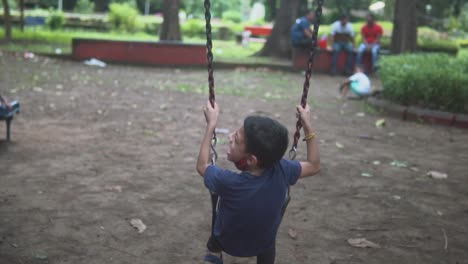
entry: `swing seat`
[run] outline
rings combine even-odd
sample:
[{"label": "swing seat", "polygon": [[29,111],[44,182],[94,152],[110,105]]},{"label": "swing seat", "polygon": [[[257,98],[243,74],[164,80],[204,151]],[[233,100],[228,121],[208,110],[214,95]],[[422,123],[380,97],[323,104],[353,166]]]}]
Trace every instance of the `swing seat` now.
[{"label": "swing seat", "polygon": [[11,110],[10,110],[4,106],[0,106],[0,120],[4,120],[6,121],[7,131],[6,130],[7,136],[7,141],[10,141],[11,135],[10,131],[11,129],[11,123],[14,118],[14,116],[20,112],[20,105],[18,101],[14,101],[10,103],[12,108]]}]

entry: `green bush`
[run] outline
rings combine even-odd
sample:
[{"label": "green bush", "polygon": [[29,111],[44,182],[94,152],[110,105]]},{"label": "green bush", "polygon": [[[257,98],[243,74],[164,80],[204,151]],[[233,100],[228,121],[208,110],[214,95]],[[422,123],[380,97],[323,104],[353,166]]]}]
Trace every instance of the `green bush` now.
[{"label": "green bush", "polygon": [[464,39],[462,40],[458,40],[457,42],[461,48],[468,48],[468,39]]},{"label": "green bush", "polygon": [[215,31],[214,38],[217,39],[222,40],[226,40],[233,39],[234,37],[233,31],[228,27],[222,26],[224,27],[220,27]]},{"label": "green bush", "polygon": [[63,26],[65,22],[65,16],[63,12],[59,11],[50,11],[46,21],[47,26],[52,30],[57,30],[63,28]]},{"label": "green bush", "polygon": [[191,19],[189,20],[188,20],[184,23],[181,26],[183,36],[192,37],[203,37],[205,33],[205,20]]},{"label": "green bush", "polygon": [[426,52],[441,52],[450,54],[455,55],[458,53],[459,47],[458,43],[454,41],[450,40],[438,39],[431,39],[419,38],[418,41],[418,50]]},{"label": "green bush", "polygon": [[222,13],[222,19],[227,21],[231,21],[235,23],[241,23],[242,21],[242,16],[240,12],[234,11],[227,11]]},{"label": "green bush", "polygon": [[142,26],[137,22],[138,13],[137,9],[131,5],[127,3],[119,4],[121,3],[112,3],[109,7],[108,20],[111,25],[113,30],[120,32],[125,32],[134,33],[138,31]]},{"label": "green bush", "polygon": [[408,55],[390,56],[386,56],[381,59],[381,66],[379,73],[384,88],[383,93],[384,97],[390,100],[406,105],[414,105],[432,109],[455,112],[468,112],[468,58],[455,58],[446,54],[406,54]]},{"label": "green bush", "polygon": [[149,23],[144,23],[144,32],[148,34],[155,35],[159,35],[159,31],[160,29],[161,23],[153,22]]},{"label": "green bush", "polygon": [[78,0],[78,1],[75,7],[74,11],[78,13],[85,14],[89,14],[93,13],[94,9],[94,3],[89,0]]},{"label": "green bush", "polygon": [[[428,52],[445,53],[452,55],[456,55],[458,53],[460,45],[455,41],[447,39],[434,39],[418,38],[418,51]],[[381,42],[381,48],[390,50],[391,46],[391,38],[387,37],[382,37]]]}]

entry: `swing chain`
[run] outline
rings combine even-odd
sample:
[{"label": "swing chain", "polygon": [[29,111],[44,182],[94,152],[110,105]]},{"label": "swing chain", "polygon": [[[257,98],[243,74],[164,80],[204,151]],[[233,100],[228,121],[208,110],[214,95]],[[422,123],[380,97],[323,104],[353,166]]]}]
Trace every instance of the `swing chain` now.
[{"label": "swing chain", "polygon": [[218,158],[218,155],[216,150],[217,140],[216,132],[213,132],[213,136],[211,142],[211,162],[214,166],[215,165]]},{"label": "swing chain", "polygon": [[[312,44],[309,53],[309,58],[307,64],[307,69],[305,73],[305,79],[303,88],[303,92],[300,103],[302,107],[306,107],[307,101],[308,93],[310,85],[310,80],[312,72],[314,59],[316,53],[317,47],[317,39],[321,16],[322,16],[322,8],[324,0],[318,0],[318,4],[315,13],[315,18],[313,30],[312,35]],[[300,131],[302,127],[301,121],[299,116],[296,125],[296,131],[294,134],[294,139],[292,147],[289,153],[290,159],[294,160],[296,156],[297,145],[300,138]]]},{"label": "swing chain", "polygon": [[[209,96],[210,105],[211,104],[213,108],[215,104],[214,82],[213,71],[213,66],[212,39],[211,16],[210,7],[211,9],[211,4],[210,0],[205,0],[204,3],[205,10],[206,32],[206,40],[207,38],[206,45],[207,50],[208,72]],[[211,163],[214,164],[216,163],[218,156],[215,148],[217,143],[217,137],[214,131],[211,143]]]},{"label": "swing chain", "polygon": [[295,160],[297,152],[296,151],[296,147],[293,146],[289,152],[289,157],[291,160]]}]

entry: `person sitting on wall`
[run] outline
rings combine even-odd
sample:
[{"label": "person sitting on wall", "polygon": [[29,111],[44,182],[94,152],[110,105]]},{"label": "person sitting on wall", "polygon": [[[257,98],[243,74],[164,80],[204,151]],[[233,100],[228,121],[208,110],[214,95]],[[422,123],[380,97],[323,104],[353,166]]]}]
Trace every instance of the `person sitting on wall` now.
[{"label": "person sitting on wall", "polygon": [[353,30],[352,25],[349,21],[349,17],[345,14],[343,14],[338,21],[334,22],[332,26],[331,32],[332,38],[332,49],[333,53],[332,62],[331,74],[335,76],[337,69],[337,63],[339,54],[342,49],[347,53],[347,58],[345,68],[345,73],[349,75],[352,71],[352,67],[354,52],[355,41],[354,37],[355,35]]},{"label": "person sitting on wall", "polygon": [[367,19],[367,23],[362,27],[361,31],[363,42],[358,49],[357,59],[356,63],[360,65],[362,62],[362,56],[364,52],[369,51],[372,53],[372,63],[371,67],[374,72],[377,69],[378,55],[380,48],[380,40],[383,34],[383,30],[381,26],[375,22],[375,18],[373,14],[368,14]]},{"label": "person sitting on wall", "polygon": [[302,17],[297,19],[296,22],[292,28],[291,33],[291,41],[294,47],[295,46],[305,46],[309,47],[312,43],[312,35],[311,24],[314,20],[315,16],[313,11],[312,10],[308,10],[305,15],[305,16]]}]

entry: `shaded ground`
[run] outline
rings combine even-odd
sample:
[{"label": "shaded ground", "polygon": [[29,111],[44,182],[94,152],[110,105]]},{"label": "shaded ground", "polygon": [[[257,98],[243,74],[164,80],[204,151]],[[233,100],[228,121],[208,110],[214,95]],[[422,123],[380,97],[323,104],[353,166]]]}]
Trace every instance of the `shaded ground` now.
[{"label": "shaded ground", "polygon": [[[112,65],[104,69],[91,68],[80,63],[39,58],[30,61],[4,53],[0,57],[1,92],[12,98],[20,98],[23,112],[13,123],[13,143],[4,142],[4,126],[0,130],[0,263],[81,263],[91,264],[116,263],[199,263],[209,234],[210,212],[209,196],[195,170],[195,159],[204,124],[201,108],[206,99],[206,71],[200,70],[127,67]],[[459,129],[403,122],[386,116],[387,127],[375,128],[375,122],[383,116],[360,101],[349,101],[343,105],[335,100],[336,90],[340,79],[314,75],[310,96],[315,112],[314,122],[319,139],[323,171],[319,176],[302,181],[293,188],[293,197],[278,235],[278,263],[468,263],[468,185],[467,181],[468,133]],[[247,114],[260,113],[275,117],[292,129],[295,121],[294,106],[299,99],[303,78],[301,74],[239,69],[216,71],[217,99],[222,109],[220,128],[235,129]],[[362,237],[379,244],[380,248],[353,248],[345,240]],[[139,234],[128,224],[131,218],[140,218],[147,226],[146,232]],[[424,175],[429,169],[448,173],[448,180],[433,180]],[[232,167],[225,161],[225,139],[218,148],[221,155],[220,165]],[[225,263],[255,263],[252,259],[227,258]],[[395,160],[406,162],[409,167],[401,168],[390,165]],[[297,231],[297,240],[288,236],[288,228]],[[374,140],[358,139],[363,134],[373,136]],[[304,158],[305,148],[301,144],[299,159]],[[362,177],[361,173],[369,173],[373,177]],[[338,148],[336,142],[345,147]]]}]

